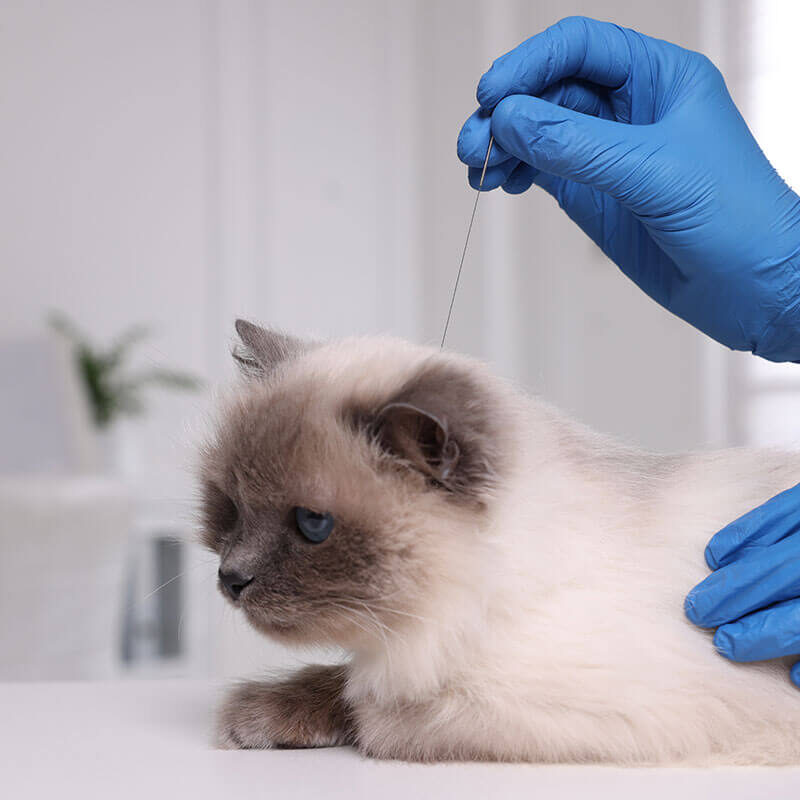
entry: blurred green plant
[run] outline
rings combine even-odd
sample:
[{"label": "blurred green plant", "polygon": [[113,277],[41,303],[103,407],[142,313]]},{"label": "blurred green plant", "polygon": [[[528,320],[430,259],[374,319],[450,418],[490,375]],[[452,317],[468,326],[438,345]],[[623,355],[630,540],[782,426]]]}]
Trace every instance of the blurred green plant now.
[{"label": "blurred green plant", "polygon": [[195,391],[202,386],[202,382],[189,373],[157,367],[136,371],[128,371],[127,362],[133,349],[152,334],[148,328],[140,325],[131,327],[116,338],[107,349],[96,348],[84,333],[62,312],[51,312],[48,316],[49,326],[70,342],[76,367],[90,405],[94,423],[100,429],[106,429],[118,416],[142,414],[145,409],[143,393],[148,387],[157,386],[184,391]]}]

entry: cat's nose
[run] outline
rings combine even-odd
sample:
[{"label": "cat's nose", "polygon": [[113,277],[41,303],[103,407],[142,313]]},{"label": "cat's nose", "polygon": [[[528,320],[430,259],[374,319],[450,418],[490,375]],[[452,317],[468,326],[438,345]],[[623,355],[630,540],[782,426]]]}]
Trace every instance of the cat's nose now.
[{"label": "cat's nose", "polygon": [[253,580],[253,576],[249,575],[245,575],[235,570],[224,570],[220,567],[218,574],[220,582],[226,591],[233,600],[237,600],[242,592]]}]

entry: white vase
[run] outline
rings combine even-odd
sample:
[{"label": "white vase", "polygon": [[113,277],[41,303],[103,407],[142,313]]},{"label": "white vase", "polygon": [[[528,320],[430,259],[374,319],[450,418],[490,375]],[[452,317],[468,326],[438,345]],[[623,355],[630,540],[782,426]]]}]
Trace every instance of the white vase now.
[{"label": "white vase", "polygon": [[[128,489],[117,481],[95,476],[31,476],[0,479],[0,552],[4,553],[0,563],[0,680],[56,680],[109,678],[117,671],[120,634],[122,587],[125,552],[132,519],[132,504]],[[36,586],[31,586],[31,576],[37,577]]]},{"label": "white vase", "polygon": [[140,475],[142,461],[137,426],[136,422],[122,417],[113,422],[107,427],[97,431],[98,466],[101,473],[120,479],[132,479]]}]

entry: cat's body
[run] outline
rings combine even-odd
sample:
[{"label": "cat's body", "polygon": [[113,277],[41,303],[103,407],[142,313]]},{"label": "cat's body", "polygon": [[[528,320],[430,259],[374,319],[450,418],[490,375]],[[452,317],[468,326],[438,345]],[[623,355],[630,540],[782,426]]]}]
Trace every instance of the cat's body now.
[{"label": "cat's body", "polygon": [[[254,747],[351,743],[370,756],[416,760],[465,759],[638,763],[800,763],[800,693],[789,683],[783,663],[736,665],[715,654],[709,635],[685,620],[682,603],[687,591],[707,574],[702,552],[714,531],[800,479],[800,455],[739,450],[678,456],[646,455],[592,433],[493,377],[477,363],[391,339],[352,340],[304,349],[282,338],[277,352],[257,328],[240,327],[255,375],[228,410],[205,462],[204,481],[239,507],[238,524],[221,534],[220,497],[207,499],[207,542],[221,554],[222,562],[257,576],[237,600],[254,625],[284,641],[338,643],[353,654],[345,666],[312,668],[279,684],[245,684],[234,691],[221,714],[220,739],[225,746]],[[308,545],[286,521],[286,510],[300,505],[331,513],[338,526],[322,544]]]}]

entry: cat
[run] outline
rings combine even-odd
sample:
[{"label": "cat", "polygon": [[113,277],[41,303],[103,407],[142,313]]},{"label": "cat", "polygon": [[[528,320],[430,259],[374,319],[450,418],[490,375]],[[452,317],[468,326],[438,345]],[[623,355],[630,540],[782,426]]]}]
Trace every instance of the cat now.
[{"label": "cat", "polygon": [[229,694],[219,713],[218,741],[225,749],[352,745],[367,756],[414,761],[473,760],[639,764],[800,764],[800,694],[786,678],[786,659],[742,666],[715,654],[708,632],[694,627],[683,615],[683,597],[707,573],[702,552],[710,535],[733,519],[799,481],[800,455],[739,449],[668,456],[644,453],[592,432],[498,378],[476,360],[390,338],[356,338],[313,344],[239,320],[236,357],[246,377],[225,405],[201,460],[202,542],[220,556],[220,588],[256,629],[287,645],[338,645],[350,654],[345,664],[310,666],[280,680],[242,683]]}]

